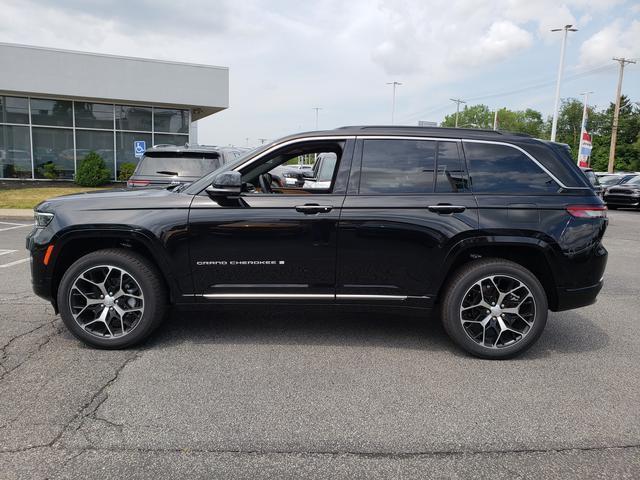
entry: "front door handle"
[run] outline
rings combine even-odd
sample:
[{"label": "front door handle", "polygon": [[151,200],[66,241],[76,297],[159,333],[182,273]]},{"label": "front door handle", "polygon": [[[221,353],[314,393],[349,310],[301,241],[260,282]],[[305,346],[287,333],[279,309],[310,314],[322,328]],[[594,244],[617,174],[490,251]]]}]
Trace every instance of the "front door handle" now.
[{"label": "front door handle", "polygon": [[465,206],[446,204],[431,205],[427,207],[428,210],[439,214],[443,214],[460,213],[466,210]]},{"label": "front door handle", "polygon": [[333,207],[328,205],[308,204],[300,205],[295,207],[296,211],[306,214],[310,214],[327,213],[331,211]]}]

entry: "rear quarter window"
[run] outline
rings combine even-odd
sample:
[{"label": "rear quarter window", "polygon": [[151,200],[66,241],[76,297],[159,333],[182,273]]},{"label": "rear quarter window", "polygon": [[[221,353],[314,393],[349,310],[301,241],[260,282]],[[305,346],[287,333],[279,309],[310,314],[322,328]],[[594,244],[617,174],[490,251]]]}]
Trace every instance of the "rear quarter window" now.
[{"label": "rear quarter window", "polygon": [[481,194],[522,194],[527,195],[549,193],[558,193],[560,186],[549,175],[526,155],[518,149],[507,145],[468,142],[464,141],[463,146],[468,166],[471,188],[474,193]]}]

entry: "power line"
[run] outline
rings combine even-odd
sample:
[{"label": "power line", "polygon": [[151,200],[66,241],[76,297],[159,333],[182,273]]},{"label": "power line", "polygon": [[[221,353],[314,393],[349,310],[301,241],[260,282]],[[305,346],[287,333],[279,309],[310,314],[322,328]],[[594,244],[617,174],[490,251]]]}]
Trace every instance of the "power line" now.
[{"label": "power line", "polygon": [[[553,84],[557,80],[549,80],[531,84],[513,90],[484,94],[476,96],[466,97],[468,101],[475,101],[493,98],[499,98],[529,91],[543,88]],[[597,73],[615,69],[615,66],[607,63],[582,71],[578,71],[565,77],[565,81],[571,81]],[[424,115],[437,112],[443,110],[449,106],[449,103],[445,103],[423,110],[408,115],[402,118],[408,120]]]},{"label": "power line", "polygon": [[631,64],[635,64],[637,61],[623,58],[614,57],[613,60],[619,63],[619,74],[615,102],[615,107],[612,126],[610,150],[609,154],[608,171],[609,173],[613,173],[615,164],[615,155],[617,139],[618,122],[620,105],[622,84],[625,63]]}]

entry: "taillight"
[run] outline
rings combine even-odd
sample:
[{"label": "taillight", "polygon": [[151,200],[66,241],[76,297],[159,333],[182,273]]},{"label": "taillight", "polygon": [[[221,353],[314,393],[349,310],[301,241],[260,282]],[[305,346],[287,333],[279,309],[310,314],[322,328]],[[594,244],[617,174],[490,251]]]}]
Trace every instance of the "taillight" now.
[{"label": "taillight", "polygon": [[150,181],[142,180],[128,180],[127,183],[127,187],[131,188],[132,187],[139,187],[148,186],[150,183]]},{"label": "taillight", "polygon": [[572,216],[580,218],[607,218],[607,207],[603,205],[572,205],[565,208]]}]

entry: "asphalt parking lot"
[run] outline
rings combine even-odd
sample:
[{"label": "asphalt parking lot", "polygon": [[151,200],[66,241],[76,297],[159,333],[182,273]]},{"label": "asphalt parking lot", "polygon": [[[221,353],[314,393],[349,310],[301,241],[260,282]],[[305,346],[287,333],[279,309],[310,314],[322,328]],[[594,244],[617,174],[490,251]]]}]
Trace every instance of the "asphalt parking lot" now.
[{"label": "asphalt parking lot", "polygon": [[30,227],[17,220],[0,223],[0,478],[251,478],[262,477],[309,478],[640,478],[640,212],[610,211],[611,221],[605,243],[610,253],[606,282],[597,304],[580,310],[553,314],[540,341],[521,358],[500,362],[479,360],[465,355],[451,344],[438,323],[400,316],[279,311],[263,312],[175,313],[141,349],[103,352],[85,347],[66,332],[49,304],[32,295],[24,239]]}]

